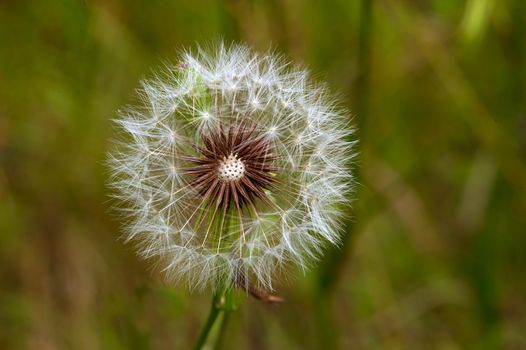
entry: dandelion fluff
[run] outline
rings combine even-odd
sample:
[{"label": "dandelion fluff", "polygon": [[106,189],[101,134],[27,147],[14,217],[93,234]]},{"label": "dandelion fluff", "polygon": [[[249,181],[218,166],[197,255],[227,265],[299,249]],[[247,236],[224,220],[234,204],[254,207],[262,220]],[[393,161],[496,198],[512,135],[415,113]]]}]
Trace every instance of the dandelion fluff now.
[{"label": "dandelion fluff", "polygon": [[108,158],[112,172],[111,183],[123,211],[129,218],[126,230],[126,239],[136,241],[143,257],[160,257],[167,277],[173,281],[187,284],[191,288],[215,287],[226,281],[246,280],[271,291],[273,278],[284,265],[298,265],[303,269],[321,254],[325,245],[339,243],[342,214],[348,204],[353,180],[348,166],[352,158],[351,129],[347,113],[338,107],[324,86],[312,82],[307,72],[271,52],[259,54],[242,45],[227,46],[219,44],[211,48],[182,53],[179,65],[168,67],[153,79],[142,82],[139,94],[142,101],[140,107],[130,107],[120,112],[116,122],[126,135]]}]

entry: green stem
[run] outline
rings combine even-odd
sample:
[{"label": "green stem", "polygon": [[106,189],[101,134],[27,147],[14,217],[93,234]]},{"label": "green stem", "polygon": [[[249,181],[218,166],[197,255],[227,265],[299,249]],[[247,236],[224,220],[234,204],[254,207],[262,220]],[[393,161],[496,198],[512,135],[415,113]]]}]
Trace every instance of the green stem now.
[{"label": "green stem", "polygon": [[[194,348],[195,350],[202,349],[205,345],[213,332],[215,333],[213,350],[220,348],[223,341],[229,314],[231,311],[235,310],[234,284],[232,280],[225,280],[221,282],[221,286],[214,292],[210,312],[208,317],[200,333]],[[230,215],[225,211],[217,222],[219,226],[217,231],[219,236],[218,239],[218,251],[221,238],[223,238],[223,244],[227,245],[229,239],[227,234],[230,230]]]},{"label": "green stem", "polygon": [[201,331],[196,343],[194,347],[195,350],[203,349],[204,346],[212,330],[214,325],[218,319],[218,315],[219,316],[222,310],[222,302],[224,305],[224,296],[223,290],[215,292],[212,300],[210,312],[208,318]]},{"label": "green stem", "polygon": [[[336,286],[339,279],[350,250],[353,241],[351,233],[355,228],[353,222],[348,221],[345,226],[345,233],[343,237],[341,246],[332,248],[327,255],[325,262],[321,267],[317,288],[318,307],[316,311],[317,315],[317,319],[320,324],[320,346],[327,348],[338,348],[336,328],[331,312],[331,294]],[[358,66],[359,72],[354,89],[356,92],[354,97],[355,107],[358,118],[358,130],[361,141],[365,144],[367,129],[369,109],[369,92],[371,64],[371,46],[373,19],[373,0],[361,0],[360,9],[360,21],[358,31]],[[356,176],[359,183],[361,176],[359,169],[356,169]]]},{"label": "green stem", "polygon": [[369,109],[369,105],[371,62],[371,34],[373,22],[372,13],[373,0],[362,0],[361,4],[360,21],[358,31],[358,53],[357,51],[358,67],[359,71],[355,87],[355,108],[358,118],[358,131],[361,139],[365,139],[366,135],[366,124],[368,120]]},{"label": "green stem", "polygon": [[200,333],[194,348],[196,350],[203,349],[208,340],[211,336],[212,333],[217,333],[214,340],[215,342],[213,348],[216,349],[220,346],[226,330],[226,325],[228,318],[228,314],[235,309],[234,301],[233,286],[227,286],[226,288],[222,288],[214,293],[208,318],[207,319]]},{"label": "green stem", "polygon": [[226,330],[230,314],[231,313],[227,311],[223,313],[220,326],[219,333],[215,342],[214,350],[219,350],[223,348],[224,338],[225,338]]},{"label": "green stem", "polygon": [[[361,0],[360,21],[358,35],[358,60],[359,74],[356,84],[355,91],[356,89],[355,101],[358,118],[358,131],[360,135],[361,142],[365,143],[367,128],[369,97],[369,91],[371,63],[371,40],[373,20],[373,0]],[[354,225],[352,221],[348,221],[345,226],[345,233],[343,237],[341,246],[330,249],[324,263],[320,269],[320,276],[318,282],[318,290],[320,297],[324,298],[331,293],[339,279],[341,270],[349,252],[353,237],[350,232],[354,231]],[[360,169],[356,167],[355,174],[358,182],[362,182],[361,177]]]}]

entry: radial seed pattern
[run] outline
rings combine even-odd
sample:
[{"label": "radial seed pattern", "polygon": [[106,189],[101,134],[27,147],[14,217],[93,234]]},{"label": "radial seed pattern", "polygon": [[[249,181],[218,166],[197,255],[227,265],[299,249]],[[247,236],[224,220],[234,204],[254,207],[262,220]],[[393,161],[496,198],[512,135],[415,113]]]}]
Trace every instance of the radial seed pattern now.
[{"label": "radial seed pattern", "polygon": [[305,70],[293,67],[281,58],[270,53],[258,54],[241,45],[229,47],[220,45],[210,50],[198,50],[198,54],[184,53],[180,63],[153,80],[143,82],[140,92],[143,108],[131,107],[121,112],[117,122],[129,135],[109,157],[113,173],[111,182],[130,220],[126,230],[128,239],[137,239],[144,257],[161,256],[168,278],[185,282],[191,287],[217,286],[220,281],[248,280],[270,290],[278,267],[292,262],[306,268],[309,261],[319,256],[325,243],[338,243],[342,212],[347,206],[353,178],[348,169],[352,157],[349,136],[352,132],[347,115],[337,108],[324,87],[311,83]]},{"label": "radial seed pattern", "polygon": [[195,187],[207,202],[214,205],[216,210],[221,207],[225,216],[227,212],[232,201],[239,212],[243,205],[248,205],[257,213],[255,206],[256,197],[270,203],[263,191],[270,188],[273,181],[272,172],[278,169],[272,162],[274,158],[270,152],[270,143],[266,136],[257,135],[254,125],[248,130],[243,123],[239,125],[231,125],[226,132],[221,128],[200,136],[204,147],[194,145],[195,150],[200,153],[202,157],[190,156],[184,158],[195,165],[185,173],[195,176],[190,184]]}]

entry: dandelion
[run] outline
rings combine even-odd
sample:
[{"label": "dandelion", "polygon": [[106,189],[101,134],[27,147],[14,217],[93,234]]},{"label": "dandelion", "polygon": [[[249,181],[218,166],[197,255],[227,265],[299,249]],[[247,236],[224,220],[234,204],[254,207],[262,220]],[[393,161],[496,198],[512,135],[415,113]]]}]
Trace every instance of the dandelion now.
[{"label": "dandelion", "polygon": [[307,71],[293,65],[274,53],[255,53],[245,46],[220,44],[211,48],[182,53],[179,65],[167,67],[153,79],[144,81],[139,92],[142,107],[130,107],[120,112],[117,123],[127,135],[109,157],[112,174],[111,183],[125,213],[130,215],[126,230],[126,239],[138,242],[140,253],[144,258],[159,257],[168,279],[199,289],[207,287],[218,288],[225,284],[240,286],[256,295],[260,289],[271,291],[276,274],[289,265],[296,265],[303,269],[320,256],[326,244],[339,244],[342,219],[352,188],[352,176],[349,171],[349,164],[352,159],[352,142],[348,140],[352,132],[346,112],[340,108],[324,86],[312,82]]}]

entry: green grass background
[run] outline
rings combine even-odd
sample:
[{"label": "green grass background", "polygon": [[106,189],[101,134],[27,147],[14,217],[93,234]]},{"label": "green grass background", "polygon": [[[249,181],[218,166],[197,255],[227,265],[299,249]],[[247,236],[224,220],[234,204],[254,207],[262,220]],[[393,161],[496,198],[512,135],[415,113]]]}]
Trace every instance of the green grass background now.
[{"label": "green grass background", "polygon": [[132,246],[119,241],[119,218],[110,214],[104,160],[114,131],[110,120],[118,107],[130,102],[138,81],[167,59],[174,60],[178,49],[219,39],[244,41],[261,50],[272,47],[307,66],[341,96],[359,129],[358,191],[343,249],[330,251],[316,268],[285,283],[277,283],[278,291],[288,302],[274,308],[245,297],[232,315],[222,346],[227,349],[526,349],[526,3],[522,0],[332,0],[173,1],[161,0],[0,0],[0,349],[185,349],[191,347],[208,312],[210,293],[196,294],[166,285],[155,268],[135,257]]}]

